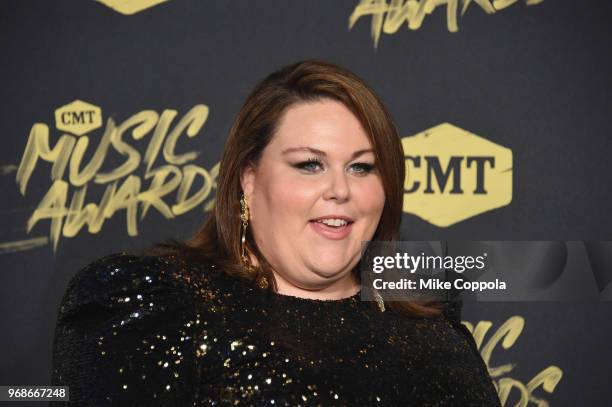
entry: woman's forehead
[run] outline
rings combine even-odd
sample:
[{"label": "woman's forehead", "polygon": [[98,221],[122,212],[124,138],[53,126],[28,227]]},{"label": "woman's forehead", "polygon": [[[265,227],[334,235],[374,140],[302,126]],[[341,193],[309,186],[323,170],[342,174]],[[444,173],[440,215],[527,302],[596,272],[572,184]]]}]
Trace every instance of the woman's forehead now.
[{"label": "woman's forehead", "polygon": [[288,109],[281,119],[271,143],[279,150],[285,151],[300,152],[299,148],[309,147],[323,151],[332,150],[355,150],[368,149],[372,147],[368,137],[357,117],[342,103],[331,99],[326,99],[320,101],[296,104]]}]

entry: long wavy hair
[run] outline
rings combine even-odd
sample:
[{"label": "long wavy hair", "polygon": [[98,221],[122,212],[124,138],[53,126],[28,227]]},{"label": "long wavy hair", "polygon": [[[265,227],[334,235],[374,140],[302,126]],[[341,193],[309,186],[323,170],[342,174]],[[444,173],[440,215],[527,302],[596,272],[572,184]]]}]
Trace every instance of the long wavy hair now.
[{"label": "long wavy hair", "polygon": [[[397,129],[387,109],[372,89],[360,78],[348,70],[328,62],[317,60],[304,60],[284,67],[270,74],[251,91],[236,117],[228,135],[220,163],[214,209],[205,222],[193,236],[183,241],[171,238],[146,249],[143,253],[150,255],[177,255],[183,258],[214,263],[226,273],[251,281],[264,277],[271,283],[269,289],[277,290],[276,282],[270,265],[258,248],[251,232],[251,228],[247,228],[246,249],[255,256],[259,265],[256,275],[249,274],[242,266],[240,261],[241,243],[240,199],[242,194],[240,176],[247,163],[257,165],[263,151],[274,135],[283,114],[293,105],[328,98],[341,102],[358,118],[372,144],[385,194],[385,202],[382,214],[372,240],[393,241],[398,240],[403,208],[405,166],[403,149]],[[441,307],[435,303],[419,303],[412,301],[390,301],[386,305],[410,316],[433,316],[441,314]],[[353,271],[357,280],[361,281],[359,263]]]}]

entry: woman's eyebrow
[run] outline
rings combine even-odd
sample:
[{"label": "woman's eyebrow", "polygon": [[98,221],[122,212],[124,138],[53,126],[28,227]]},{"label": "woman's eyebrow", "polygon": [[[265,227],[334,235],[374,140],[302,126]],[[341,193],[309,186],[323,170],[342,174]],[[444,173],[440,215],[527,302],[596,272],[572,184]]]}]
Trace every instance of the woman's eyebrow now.
[{"label": "woman's eyebrow", "polygon": [[[323,151],[315,148],[309,147],[294,147],[292,148],[288,148],[282,151],[282,155],[288,154],[294,152],[309,152],[317,155],[324,156],[328,155]],[[359,156],[368,152],[374,152],[374,149],[363,149],[355,151],[350,158],[353,159]]]}]

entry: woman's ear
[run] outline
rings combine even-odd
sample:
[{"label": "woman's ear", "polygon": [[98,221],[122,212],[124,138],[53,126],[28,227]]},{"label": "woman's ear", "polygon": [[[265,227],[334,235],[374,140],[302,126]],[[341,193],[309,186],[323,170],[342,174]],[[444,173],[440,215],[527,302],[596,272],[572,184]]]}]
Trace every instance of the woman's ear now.
[{"label": "woman's ear", "polygon": [[253,165],[249,163],[242,169],[240,177],[241,186],[242,190],[247,198],[251,196],[253,192],[255,181],[255,169]]}]

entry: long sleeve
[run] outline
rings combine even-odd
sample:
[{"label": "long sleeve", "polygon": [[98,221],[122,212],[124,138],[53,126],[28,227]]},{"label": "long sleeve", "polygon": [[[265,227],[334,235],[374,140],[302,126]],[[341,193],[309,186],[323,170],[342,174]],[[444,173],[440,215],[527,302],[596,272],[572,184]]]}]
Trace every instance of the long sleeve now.
[{"label": "long sleeve", "polygon": [[[473,394],[478,394],[478,398],[482,400],[487,400],[487,405],[492,406],[500,406],[500,402],[495,388],[492,379],[489,374],[488,369],[481,356],[477,345],[472,334],[461,321],[463,302],[460,300],[446,302],[443,312],[444,317],[450,325],[459,335],[456,339],[451,340],[452,345],[455,349],[462,348],[462,342],[468,346],[472,357],[468,354],[460,352],[456,352],[459,357],[453,360],[456,372],[464,371],[461,375],[460,379],[465,381],[466,388],[472,389]],[[469,400],[454,401],[464,405],[471,405]],[[453,355],[450,350],[445,354]],[[477,403],[474,405],[481,405]]]},{"label": "long sleeve", "polygon": [[195,311],[193,294],[184,281],[171,271],[173,263],[154,257],[116,253],[94,261],[78,272],[70,281],[59,310],[54,340],[52,385],[69,385],[70,405],[85,405],[100,406],[111,405],[150,406],[186,405],[190,403],[196,378],[194,335],[198,317]]}]

